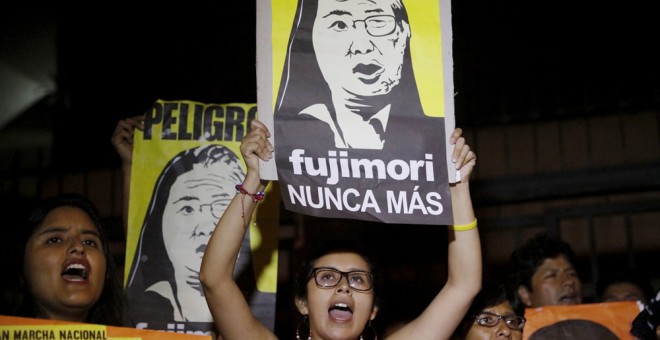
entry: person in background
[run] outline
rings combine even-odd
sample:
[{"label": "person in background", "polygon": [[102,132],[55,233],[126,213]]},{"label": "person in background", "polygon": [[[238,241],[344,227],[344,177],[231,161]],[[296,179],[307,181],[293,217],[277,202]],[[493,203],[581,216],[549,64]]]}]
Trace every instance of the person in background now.
[{"label": "person in background", "polygon": [[660,340],[660,292],[659,290],[655,296],[649,300],[645,307],[637,316],[633,321],[630,333],[637,339],[642,340]]},{"label": "person in background", "polygon": [[602,280],[600,280],[597,286],[597,295],[600,302],[625,301],[639,301],[645,305],[654,292],[650,280],[642,272],[630,269],[630,270],[625,269],[623,270],[609,270],[604,273]]},{"label": "person in background", "polygon": [[621,340],[612,330],[602,324],[591,320],[579,319],[566,319],[550,324],[539,329],[530,334],[528,338],[530,340],[544,340],[567,339],[587,339],[610,340]]},{"label": "person in background", "polygon": [[[220,220],[212,236],[202,262],[200,277],[208,303],[221,336],[226,340],[239,339],[275,339],[275,335],[254,317],[231,274],[233,270],[243,237],[248,229],[250,217],[258,201],[262,200],[265,183],[259,179],[259,159],[268,160],[272,157],[273,147],[266,139],[271,135],[263,123],[255,120],[251,125],[252,129],[241,142],[241,151],[249,169],[244,181],[238,185],[240,194],[235,196]],[[369,326],[379,312],[378,295],[379,289],[377,273],[370,260],[359,251],[349,247],[336,247],[331,250],[317,253],[304,263],[299,272],[295,294],[295,305],[305,321],[299,329],[296,339],[362,339],[365,332],[374,337]],[[448,338],[459,323],[481,286],[481,257],[479,237],[469,191],[469,177],[476,162],[476,157],[465,142],[460,129],[456,129],[449,142],[454,145],[453,159],[462,176],[461,181],[451,186],[453,216],[455,225],[449,227],[448,248],[449,269],[447,282],[422,314],[391,335],[388,339],[433,339]]]},{"label": "person in background", "polygon": [[569,244],[557,238],[542,233],[528,240],[528,241],[512,252],[510,265],[513,278],[509,281],[514,285],[510,288],[516,295],[516,303],[521,303],[527,307],[537,307],[551,305],[573,305],[582,303],[581,281],[575,266],[575,256]]},{"label": "person in background", "polygon": [[62,194],[41,201],[31,212],[26,223],[17,229],[17,241],[12,243],[13,250],[7,253],[12,257],[4,259],[7,276],[13,280],[13,286],[3,293],[0,314],[25,317],[120,326],[128,325],[126,309],[127,305],[123,290],[98,210],[89,199],[77,194]]},{"label": "person in background", "polygon": [[111,138],[111,143],[119,155],[121,160],[122,182],[122,221],[125,235],[127,233],[128,223],[128,215],[130,191],[130,183],[132,167],[132,160],[135,129],[144,131],[144,125],[145,115],[140,115],[119,120]]},{"label": "person in background", "polygon": [[513,293],[504,286],[505,285],[488,282],[477,295],[458,328],[451,339],[456,340],[463,339],[468,340],[491,339],[509,339],[518,340],[522,339],[523,329],[526,321],[523,316],[524,310],[522,307],[514,308],[511,302],[513,298]]}]

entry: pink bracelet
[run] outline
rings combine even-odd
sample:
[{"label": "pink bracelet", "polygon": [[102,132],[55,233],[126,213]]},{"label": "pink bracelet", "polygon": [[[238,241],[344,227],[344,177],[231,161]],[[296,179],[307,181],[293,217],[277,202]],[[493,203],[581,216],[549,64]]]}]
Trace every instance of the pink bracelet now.
[{"label": "pink bracelet", "polygon": [[250,193],[245,190],[242,183],[238,183],[235,187],[238,193],[244,194],[250,196],[255,201],[253,202],[258,202],[264,199],[266,193],[262,192],[257,192],[253,194]]}]

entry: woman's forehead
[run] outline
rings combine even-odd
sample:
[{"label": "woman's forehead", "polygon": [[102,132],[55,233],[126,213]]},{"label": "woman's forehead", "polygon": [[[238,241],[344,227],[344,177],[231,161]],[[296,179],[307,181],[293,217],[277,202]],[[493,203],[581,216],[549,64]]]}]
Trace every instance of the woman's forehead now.
[{"label": "woman's forehead", "polygon": [[392,1],[357,0],[320,0],[318,3],[318,12],[322,15],[324,15],[335,12],[337,13],[342,12],[346,12],[352,14],[352,15],[364,13],[379,14],[379,13],[386,14],[391,14],[392,10]]},{"label": "woman's forehead", "polygon": [[71,206],[63,205],[65,206],[60,206],[53,209],[46,214],[43,220],[36,229],[47,227],[54,225],[81,225],[90,229],[97,229],[97,226],[93,223],[91,218],[87,212],[80,208],[75,206]]},{"label": "woman's forehead", "polygon": [[496,305],[487,307],[483,309],[483,312],[489,312],[494,313],[500,315],[506,315],[515,314],[511,305],[508,301],[504,301]]},{"label": "woman's forehead", "polygon": [[342,271],[361,270],[369,271],[370,269],[368,264],[363,256],[354,252],[346,251],[339,251],[326,254],[318,258],[315,262],[314,267],[331,267]]},{"label": "woman's forehead", "polygon": [[61,206],[53,209],[46,214],[44,218],[31,232],[31,238],[37,237],[45,233],[62,232],[70,233],[71,232],[81,232],[87,234],[91,234],[100,236],[99,228],[94,222],[88,213],[79,207],[71,206]]}]

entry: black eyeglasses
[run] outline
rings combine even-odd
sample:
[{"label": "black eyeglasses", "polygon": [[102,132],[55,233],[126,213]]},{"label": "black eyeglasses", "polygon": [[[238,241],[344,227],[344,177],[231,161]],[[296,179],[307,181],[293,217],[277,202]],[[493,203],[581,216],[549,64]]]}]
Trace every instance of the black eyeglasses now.
[{"label": "black eyeglasses", "polygon": [[314,278],[316,285],[321,288],[333,288],[337,286],[343,277],[346,277],[349,285],[352,288],[359,291],[367,291],[371,289],[373,284],[373,277],[372,273],[365,271],[356,271],[344,272],[333,268],[323,267],[313,268],[308,279]]},{"label": "black eyeglasses", "polygon": [[222,216],[228,205],[230,201],[226,199],[221,199],[215,201],[208,204],[199,204],[198,211],[201,212],[203,207],[208,206],[210,207],[211,211],[213,217],[218,219]]},{"label": "black eyeglasses", "polygon": [[356,28],[356,22],[364,22],[366,31],[370,35],[374,37],[379,37],[388,35],[394,32],[395,28],[396,20],[394,16],[390,15],[376,15],[367,17],[363,20],[353,20],[353,28]]},{"label": "black eyeglasses", "polygon": [[483,312],[475,316],[475,322],[481,326],[489,327],[493,327],[497,325],[500,320],[504,320],[505,325],[509,328],[513,330],[522,330],[526,321],[525,318],[515,315],[504,315],[504,316],[488,312]]}]

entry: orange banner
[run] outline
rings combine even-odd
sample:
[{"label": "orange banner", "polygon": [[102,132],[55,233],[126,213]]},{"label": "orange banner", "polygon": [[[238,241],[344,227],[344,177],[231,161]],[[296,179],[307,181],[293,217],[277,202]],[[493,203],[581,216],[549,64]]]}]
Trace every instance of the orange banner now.
[{"label": "orange banner", "polygon": [[[526,308],[525,313],[526,322],[523,334],[523,339],[550,339],[562,334],[569,334],[577,336],[583,335],[593,339],[604,339],[614,337],[620,339],[634,339],[629,331],[633,320],[641,310],[640,305],[632,301],[600,303],[567,306],[550,306],[535,308]],[[575,334],[584,330],[585,334]]]},{"label": "orange banner", "polygon": [[68,322],[63,321],[6,316],[0,315],[0,339],[7,340],[16,340],[29,339],[44,340],[49,339],[56,340],[60,339],[91,340],[109,340],[113,339],[152,340],[211,340],[211,336],[205,335],[186,334],[180,333],[137,329],[133,328]]}]

